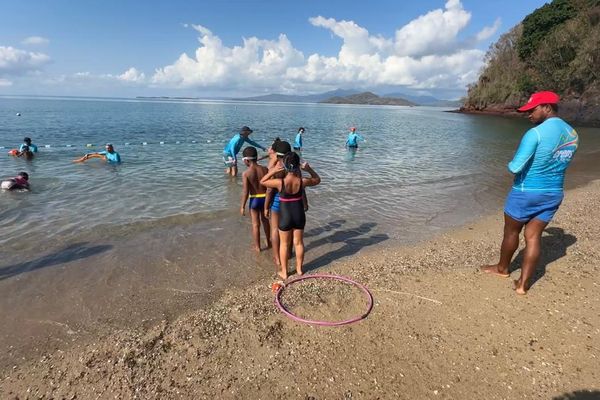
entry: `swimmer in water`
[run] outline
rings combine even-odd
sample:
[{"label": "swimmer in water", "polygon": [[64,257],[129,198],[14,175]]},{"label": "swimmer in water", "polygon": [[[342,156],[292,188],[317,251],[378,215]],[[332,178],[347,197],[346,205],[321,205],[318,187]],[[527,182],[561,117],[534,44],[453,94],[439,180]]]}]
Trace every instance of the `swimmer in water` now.
[{"label": "swimmer in water", "polygon": [[237,166],[237,155],[245,142],[251,145],[259,148],[264,151],[267,151],[264,147],[250,139],[247,137],[254,131],[246,126],[241,128],[240,132],[231,139],[223,151],[223,161],[226,168],[225,173],[231,176],[237,176],[238,169]]},{"label": "swimmer in water", "polygon": [[266,188],[260,184],[260,179],[268,172],[267,168],[257,163],[257,153],[256,148],[250,146],[244,149],[242,160],[248,169],[242,174],[243,188],[240,212],[244,217],[246,204],[249,198],[249,207],[252,224],[252,231],[254,248],[258,253],[261,249],[260,244],[260,228],[262,223],[267,242],[267,248],[271,248],[271,230],[269,221],[263,212],[266,195]]},{"label": "swimmer in water", "polygon": [[115,151],[112,144],[108,143],[105,147],[105,151],[96,152],[92,153],[87,153],[82,157],[73,161],[74,162],[83,162],[91,158],[100,158],[107,162],[116,163],[120,163],[121,159],[119,153]]},{"label": "swimmer in water", "polygon": [[352,127],[351,129],[350,127],[350,132],[346,141],[346,147],[349,149],[357,149],[358,147],[358,141],[365,141],[365,140],[361,135],[356,132],[356,128]]},{"label": "swimmer in water", "polygon": [[34,154],[29,147],[25,145],[21,145],[19,149],[15,154],[16,157],[21,157],[27,160],[32,160],[34,156]]},{"label": "swimmer in water", "polygon": [[17,176],[3,181],[0,184],[1,189],[6,190],[29,190],[30,188],[28,180],[30,178],[26,172],[19,172]]},{"label": "swimmer in water", "polygon": [[20,145],[19,149],[19,152],[23,151],[23,149],[27,148],[33,153],[37,153],[38,151],[38,147],[34,144],[32,142],[31,138],[27,137],[24,138],[24,143]]},{"label": "swimmer in water", "polygon": [[[303,187],[318,185],[321,181],[319,175],[306,163],[301,164],[298,154],[290,152],[282,159],[283,168],[276,167],[272,169],[261,179],[261,183],[268,188],[276,189],[279,193],[280,213],[278,226],[280,237],[280,253],[281,269],[278,275],[283,279],[287,279],[288,275],[287,269],[290,251],[290,245],[293,239],[296,259],[296,272],[299,276],[303,274],[304,249],[303,236],[305,224],[305,213],[302,199]],[[310,174],[310,178],[302,178],[302,169]],[[277,177],[283,174],[283,178]]]}]

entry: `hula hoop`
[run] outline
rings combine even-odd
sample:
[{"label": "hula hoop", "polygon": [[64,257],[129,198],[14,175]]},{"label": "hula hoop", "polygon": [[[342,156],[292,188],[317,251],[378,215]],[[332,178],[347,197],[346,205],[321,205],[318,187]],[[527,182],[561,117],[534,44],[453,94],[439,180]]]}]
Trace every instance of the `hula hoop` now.
[{"label": "hula hoop", "polygon": [[[373,305],[373,297],[369,290],[365,286],[346,277],[326,274],[315,274],[302,276],[289,282],[285,285],[280,287],[277,291],[275,297],[275,303],[277,306],[286,316],[295,321],[312,325],[329,326],[341,326],[357,322],[365,318],[371,312]],[[368,304],[366,312],[359,316],[349,319],[335,322],[314,320],[305,319],[297,316],[285,308],[281,302],[280,298],[284,288],[295,283],[308,279],[321,279],[319,278],[337,280],[349,283],[358,288],[365,294],[368,300]]]}]

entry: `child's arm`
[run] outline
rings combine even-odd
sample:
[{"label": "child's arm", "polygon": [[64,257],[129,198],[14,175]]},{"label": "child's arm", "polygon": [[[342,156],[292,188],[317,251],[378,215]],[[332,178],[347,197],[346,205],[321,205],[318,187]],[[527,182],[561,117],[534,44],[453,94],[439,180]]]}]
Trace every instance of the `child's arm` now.
[{"label": "child's arm", "polygon": [[242,174],[243,189],[242,192],[241,205],[240,212],[243,217],[245,214],[245,209],[247,201],[249,194],[249,187],[247,171]]},{"label": "child's arm", "polygon": [[273,198],[273,189],[269,188],[267,188],[264,206],[264,214],[266,218],[269,218],[270,214],[270,208]]},{"label": "child's arm", "polygon": [[283,169],[285,168],[272,168],[267,174],[263,176],[260,182],[262,185],[268,188],[272,188],[274,189],[281,190],[281,181],[282,180],[273,178],[273,176],[285,170]]},{"label": "child's arm", "polygon": [[319,176],[312,168],[308,163],[303,163],[305,164],[301,164],[301,169],[305,170],[306,171],[310,174],[310,178],[303,178],[303,185],[306,186],[313,186],[317,185],[321,182],[321,178]]},{"label": "child's arm", "polygon": [[308,211],[309,208],[308,201],[305,189],[303,187],[302,193],[302,197],[304,209],[304,211]]}]

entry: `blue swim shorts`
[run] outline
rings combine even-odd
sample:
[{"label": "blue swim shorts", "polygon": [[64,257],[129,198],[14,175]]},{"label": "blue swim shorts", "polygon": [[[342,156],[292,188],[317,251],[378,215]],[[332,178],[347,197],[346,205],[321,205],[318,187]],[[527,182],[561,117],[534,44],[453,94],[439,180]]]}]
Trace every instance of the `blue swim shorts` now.
[{"label": "blue swim shorts", "polygon": [[563,192],[524,192],[513,188],[506,198],[504,212],[510,217],[520,222],[527,222],[535,218],[545,222],[550,222],[562,202],[564,196]]},{"label": "blue swim shorts", "polygon": [[264,195],[260,197],[250,197],[249,202],[249,208],[258,210],[262,212],[262,211],[264,207],[265,200],[265,196]]},{"label": "blue swim shorts", "polygon": [[271,211],[275,212],[279,212],[280,210],[280,203],[279,192],[276,192],[274,196],[271,205]]}]

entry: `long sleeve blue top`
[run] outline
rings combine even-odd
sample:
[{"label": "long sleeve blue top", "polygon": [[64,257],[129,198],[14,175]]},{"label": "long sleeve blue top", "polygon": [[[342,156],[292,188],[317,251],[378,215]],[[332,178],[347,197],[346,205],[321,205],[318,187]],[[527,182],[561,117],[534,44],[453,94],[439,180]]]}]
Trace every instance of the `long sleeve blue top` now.
[{"label": "long sleeve blue top", "polygon": [[231,139],[224,149],[224,156],[229,156],[235,159],[236,158],[244,143],[245,142],[251,145],[259,148],[263,150],[267,150],[263,146],[246,137],[244,137],[238,133]]},{"label": "long sleeve blue top", "polygon": [[565,172],[571,161],[578,147],[579,139],[577,133],[569,124],[557,117],[551,117],[539,125],[527,131],[523,137],[513,158],[508,164],[508,168],[511,173],[515,174],[513,188],[522,191],[553,192],[562,192]]}]

